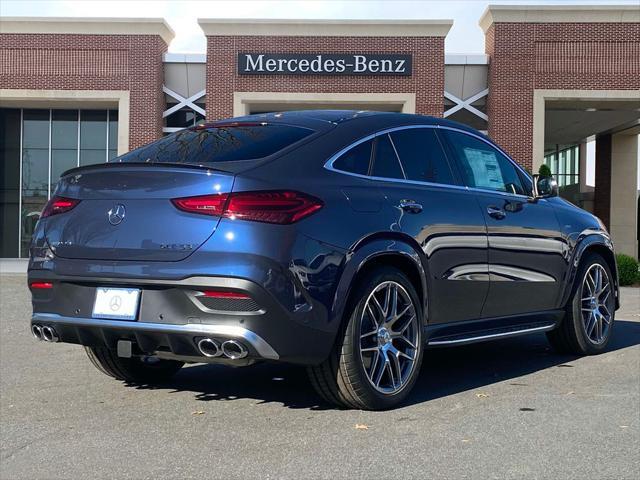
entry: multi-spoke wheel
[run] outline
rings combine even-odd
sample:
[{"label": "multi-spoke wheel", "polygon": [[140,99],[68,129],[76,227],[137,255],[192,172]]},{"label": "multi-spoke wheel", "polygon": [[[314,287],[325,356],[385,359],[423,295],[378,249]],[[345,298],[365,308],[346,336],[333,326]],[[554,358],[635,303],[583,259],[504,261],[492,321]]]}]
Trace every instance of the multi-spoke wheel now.
[{"label": "multi-spoke wheel", "polygon": [[415,307],[409,294],[398,282],[387,281],[380,284],[369,296],[362,314],[360,325],[360,355],[362,364],[368,379],[376,390],[386,394],[395,393],[404,388],[414,369],[417,350],[419,323]]},{"label": "multi-spoke wheel", "polygon": [[369,274],[356,286],[350,300],[344,326],[332,354],[322,365],[309,368],[309,375],[313,385],[325,400],[343,406],[366,409],[384,409],[393,407],[405,399],[416,380],[422,358],[422,309],[415,288],[403,273],[390,267],[383,267]]},{"label": "multi-spoke wheel", "polygon": [[572,297],[567,305],[566,314],[559,328],[547,334],[551,344],[559,351],[577,354],[592,354],[602,352],[609,341],[614,321],[615,305],[615,287],[609,266],[601,256],[594,253],[586,255],[578,271]]},{"label": "multi-spoke wheel", "polygon": [[594,262],[589,268],[585,274],[581,289],[581,311],[585,332],[588,339],[595,344],[600,344],[607,338],[612,321],[613,299],[611,284],[608,274],[602,265]]}]

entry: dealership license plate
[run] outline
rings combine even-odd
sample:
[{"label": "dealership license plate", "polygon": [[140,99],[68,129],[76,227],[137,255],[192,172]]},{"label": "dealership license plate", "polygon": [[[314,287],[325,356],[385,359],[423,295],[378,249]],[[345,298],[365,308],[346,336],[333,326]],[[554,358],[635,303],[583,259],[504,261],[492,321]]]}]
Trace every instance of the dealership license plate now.
[{"label": "dealership license plate", "polygon": [[93,318],[106,318],[111,319],[134,320],[136,319],[140,294],[140,289],[116,288],[97,288],[95,301],[92,314]]}]

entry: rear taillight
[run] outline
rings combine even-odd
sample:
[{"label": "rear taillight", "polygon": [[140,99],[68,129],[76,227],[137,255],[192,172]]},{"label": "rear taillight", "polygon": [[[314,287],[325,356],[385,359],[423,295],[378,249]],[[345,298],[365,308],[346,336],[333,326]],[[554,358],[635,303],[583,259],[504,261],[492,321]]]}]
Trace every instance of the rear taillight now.
[{"label": "rear taillight", "polygon": [[52,289],[54,285],[50,282],[41,282],[35,281],[30,283],[30,288],[33,289]]},{"label": "rear taillight", "polygon": [[221,216],[224,211],[224,207],[228,198],[227,194],[216,194],[214,195],[210,195],[173,199],[172,202],[178,209],[188,212],[214,216]]},{"label": "rear taillight", "polygon": [[181,210],[189,212],[244,220],[278,224],[289,224],[294,223],[310,215],[322,207],[323,203],[318,199],[302,193],[293,191],[258,191],[256,192],[241,192],[229,194],[220,194],[176,199],[172,200],[175,206]]},{"label": "rear taillight", "polygon": [[63,213],[67,212],[71,210],[77,206],[80,202],[80,200],[76,199],[54,196],[48,201],[43,210],[41,214],[40,218],[44,218]]}]

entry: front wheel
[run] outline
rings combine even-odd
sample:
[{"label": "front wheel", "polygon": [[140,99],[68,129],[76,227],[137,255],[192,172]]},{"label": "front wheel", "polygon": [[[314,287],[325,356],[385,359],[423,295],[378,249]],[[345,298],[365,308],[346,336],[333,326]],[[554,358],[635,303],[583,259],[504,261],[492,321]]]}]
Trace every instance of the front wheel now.
[{"label": "front wheel", "polygon": [[164,382],[168,380],[172,377],[181,369],[184,364],[178,361],[158,359],[151,357],[144,357],[122,358],[117,356],[116,352],[110,350],[105,347],[84,347],[87,355],[92,363],[98,370],[106,375],[125,382],[136,384],[156,384]]},{"label": "front wheel", "polygon": [[594,253],[588,253],[584,259],[578,271],[572,297],[567,305],[565,317],[558,328],[546,334],[552,346],[560,352],[581,355],[598,354],[605,350],[610,340],[614,322],[615,312],[614,282],[608,263],[599,255]]},{"label": "front wheel", "polygon": [[329,358],[320,365],[309,368],[309,376],[314,387],[325,400],[343,407],[373,410],[381,410],[391,408],[402,402],[410,392],[418,376],[423,354],[422,325],[422,310],[414,287],[403,273],[393,268],[380,268],[367,276],[356,288],[346,312],[347,318]]}]

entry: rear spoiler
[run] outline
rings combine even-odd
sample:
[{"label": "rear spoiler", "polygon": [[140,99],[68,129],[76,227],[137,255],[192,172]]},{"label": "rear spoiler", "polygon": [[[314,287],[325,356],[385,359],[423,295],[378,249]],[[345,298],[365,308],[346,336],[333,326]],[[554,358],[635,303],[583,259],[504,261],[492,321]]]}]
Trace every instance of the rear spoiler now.
[{"label": "rear spoiler", "polygon": [[103,163],[87,165],[72,168],[63,172],[60,176],[61,178],[70,175],[75,175],[94,170],[100,170],[105,168],[142,167],[170,167],[175,168],[198,169],[214,171],[235,175],[234,172],[201,164],[178,163],[164,162],[126,162],[113,161]]}]

